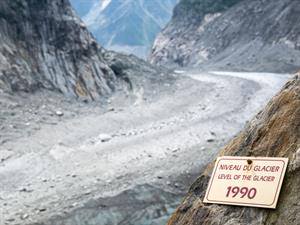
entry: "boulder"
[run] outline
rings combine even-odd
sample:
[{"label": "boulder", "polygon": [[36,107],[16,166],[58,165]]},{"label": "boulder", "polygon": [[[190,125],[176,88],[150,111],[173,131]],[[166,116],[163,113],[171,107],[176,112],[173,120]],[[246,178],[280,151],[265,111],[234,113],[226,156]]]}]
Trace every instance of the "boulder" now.
[{"label": "boulder", "polygon": [[112,136],[108,134],[103,134],[105,133],[101,134],[98,136],[98,137],[101,142],[107,142],[111,140],[112,138]]}]

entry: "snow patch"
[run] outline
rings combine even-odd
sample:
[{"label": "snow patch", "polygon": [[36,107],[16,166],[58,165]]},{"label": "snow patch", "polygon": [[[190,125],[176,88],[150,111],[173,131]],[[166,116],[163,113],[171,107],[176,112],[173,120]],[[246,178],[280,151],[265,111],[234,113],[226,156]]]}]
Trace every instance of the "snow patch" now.
[{"label": "snow patch", "polygon": [[[102,12],[108,7],[112,0],[101,0],[101,1],[95,4],[86,16],[83,17],[83,21],[85,22],[87,26],[90,26],[97,22],[97,19],[101,13]],[[101,24],[101,21],[100,22]]]},{"label": "snow patch", "polygon": [[104,10],[111,2],[111,0],[104,0],[102,1],[101,10]]},{"label": "snow patch", "polygon": [[206,26],[217,18],[221,16],[223,14],[219,13],[214,13],[216,14],[209,14],[205,15],[203,20],[201,24],[198,28],[198,31],[201,32],[205,31]]}]

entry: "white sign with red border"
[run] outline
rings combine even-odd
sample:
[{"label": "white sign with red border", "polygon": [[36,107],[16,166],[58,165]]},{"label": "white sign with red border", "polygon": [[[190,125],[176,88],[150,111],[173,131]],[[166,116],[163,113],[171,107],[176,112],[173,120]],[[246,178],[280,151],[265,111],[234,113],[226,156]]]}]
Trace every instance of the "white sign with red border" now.
[{"label": "white sign with red border", "polygon": [[206,193],[204,200],[205,203],[236,205],[267,208],[276,208],[277,203],[288,162],[288,158],[253,157],[219,157],[216,162]]}]

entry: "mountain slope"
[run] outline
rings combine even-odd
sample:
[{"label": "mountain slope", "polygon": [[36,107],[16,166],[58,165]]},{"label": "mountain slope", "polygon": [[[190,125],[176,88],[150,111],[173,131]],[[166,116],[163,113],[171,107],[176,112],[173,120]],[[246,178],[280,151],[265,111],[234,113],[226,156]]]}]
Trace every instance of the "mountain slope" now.
[{"label": "mountain slope", "polygon": [[[25,1],[19,0],[2,0],[0,6],[0,90],[13,93],[19,91],[34,92],[42,88],[59,91],[65,95],[71,97],[81,98],[89,100],[98,100],[111,94],[120,85],[124,86],[124,80],[126,85],[131,82],[129,76],[135,76],[134,74],[149,76],[155,76],[162,73],[152,66],[145,63],[134,57],[128,57],[117,54],[113,54],[108,60],[104,59],[104,54],[110,54],[106,50],[99,46],[85,26],[75,14],[68,0],[46,0],[42,1],[34,0],[29,0]],[[126,63],[116,71],[110,66],[112,60],[118,60],[125,58]],[[129,68],[132,73],[126,73]]]},{"label": "mountain slope", "polygon": [[[99,43],[107,48],[121,50],[127,52],[139,53],[133,50],[138,47],[137,51],[143,51],[141,55],[145,56],[146,52],[152,45],[156,35],[169,20],[171,18],[172,10],[177,1],[178,0],[166,0],[162,1],[158,0],[102,0],[95,3],[87,14],[82,16],[83,20],[95,36]],[[76,9],[78,5],[84,5],[78,0],[71,0]]]},{"label": "mountain slope", "polygon": [[293,0],[277,0],[273,1],[267,0],[262,1],[258,0],[249,1],[243,0],[233,0],[229,1],[221,0],[181,0],[179,4],[175,8],[173,17],[171,21],[157,38],[152,51],[151,61],[155,64],[173,66],[182,66],[184,67],[193,66],[197,67],[209,64],[215,67],[227,68],[234,69],[272,71],[289,72],[298,69],[300,65],[300,29],[298,25],[300,21],[298,15],[300,11],[300,2]]},{"label": "mountain slope", "polygon": [[168,225],[224,224],[225,225],[242,225],[246,224],[253,225],[267,225],[298,224],[300,205],[299,207],[300,196],[298,191],[300,187],[300,134],[299,130],[300,126],[300,82],[299,73],[285,85],[281,92],[272,99],[263,111],[258,114],[235,139],[234,139],[220,152],[219,156],[253,156],[276,157],[288,157],[290,161],[279,199],[277,210],[257,209],[259,208],[230,206],[211,204],[204,204],[202,201],[204,197],[209,179],[213,169],[214,163],[213,161],[192,186],[189,191],[186,197],[170,219]]}]

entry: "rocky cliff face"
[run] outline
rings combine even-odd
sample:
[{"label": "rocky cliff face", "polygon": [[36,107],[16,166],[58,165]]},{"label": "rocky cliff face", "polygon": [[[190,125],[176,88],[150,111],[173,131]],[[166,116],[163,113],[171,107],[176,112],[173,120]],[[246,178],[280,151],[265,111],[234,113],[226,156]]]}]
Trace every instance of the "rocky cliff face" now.
[{"label": "rocky cliff face", "polygon": [[186,197],[170,219],[168,225],[197,225],[213,224],[236,225],[248,224],[259,225],[266,225],[299,224],[300,197],[298,191],[300,187],[300,77],[300,72],[292,80],[285,85],[281,92],[272,99],[263,111],[262,111],[249,123],[245,129],[220,152],[220,156],[253,156],[276,157],[288,157],[290,161],[279,200],[278,205],[276,210],[272,210],[242,207],[211,204],[205,204],[202,202],[214,164],[213,161],[192,186],[189,191]]},{"label": "rocky cliff face", "polygon": [[103,59],[100,48],[85,27],[74,14],[67,0],[45,0],[41,1],[35,0],[29,0],[25,1],[19,0],[13,1],[5,0],[0,2],[0,32],[1,36],[0,43],[0,88],[10,91],[34,91],[41,88],[55,89],[69,96],[79,96],[86,97],[90,99],[97,99],[101,96],[109,94],[114,87],[113,83],[116,78],[116,76]]},{"label": "rocky cliff face", "polygon": [[[97,100],[112,93],[115,89],[119,80],[128,81],[128,78],[124,76],[118,76],[123,69],[131,68],[132,71],[139,69],[135,66],[137,59],[132,57],[127,59],[127,63],[126,68],[119,68],[118,74],[109,66],[109,62],[104,59],[105,50],[98,45],[95,40],[80,20],[75,15],[68,0],[16,0],[12,1],[8,0],[4,0],[0,2],[0,90],[10,92],[24,91],[27,92],[34,92],[40,88],[44,88],[61,92],[67,96],[76,97],[92,100]],[[152,74],[160,73],[151,67]],[[113,58],[119,59],[119,54],[114,54]],[[144,67],[149,67],[144,62]]]},{"label": "rocky cliff face", "polygon": [[275,71],[273,72],[293,71],[298,69],[300,65],[300,30],[299,26],[300,18],[297,16],[300,10],[300,2],[295,0],[255,0],[251,1],[241,0],[181,0],[181,2],[176,6],[172,20],[156,39],[152,52],[151,61],[156,64],[170,66],[181,67],[210,65],[215,68],[217,67],[233,69],[238,69],[254,71]]}]

